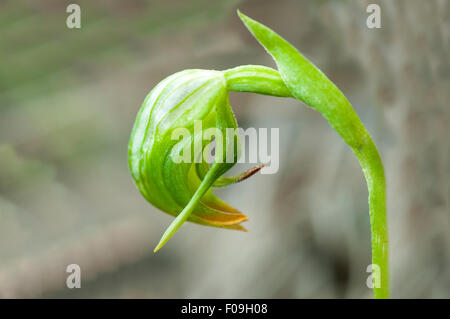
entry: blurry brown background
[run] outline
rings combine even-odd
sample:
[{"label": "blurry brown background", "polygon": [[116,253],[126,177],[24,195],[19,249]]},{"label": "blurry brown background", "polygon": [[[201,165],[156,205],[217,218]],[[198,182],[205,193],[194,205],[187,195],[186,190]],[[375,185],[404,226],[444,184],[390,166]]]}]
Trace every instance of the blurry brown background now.
[{"label": "blurry brown background", "polygon": [[[149,205],[134,187],[127,165],[127,144],[135,116],[146,94],[164,77],[186,68],[224,69],[243,64],[275,65],[237,18],[236,8],[278,31],[312,60],[344,91],[372,135],[385,163],[388,193],[392,297],[450,298],[449,126],[450,74],[449,62],[450,0],[323,1],[210,1],[9,1],[0,2],[0,297],[132,298],[325,298],[372,297],[366,285],[366,268],[370,261],[369,223],[366,185],[355,157],[319,114],[294,100],[233,93],[230,99],[241,127],[280,127],[280,171],[275,175],[258,175],[245,182],[216,192],[223,198],[249,216],[246,233],[186,224],[161,251],[153,255],[152,250],[172,218]],[[82,29],[66,28],[66,6],[71,2],[81,5]],[[67,264],[81,265],[82,289],[66,289]],[[366,28],[367,4],[378,3],[381,7],[381,29]]]}]

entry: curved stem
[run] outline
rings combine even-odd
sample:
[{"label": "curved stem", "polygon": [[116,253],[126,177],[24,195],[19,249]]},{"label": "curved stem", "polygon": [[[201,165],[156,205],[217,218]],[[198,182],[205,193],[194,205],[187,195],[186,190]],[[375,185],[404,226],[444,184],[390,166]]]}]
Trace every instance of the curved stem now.
[{"label": "curved stem", "polygon": [[378,299],[385,299],[389,298],[389,274],[388,251],[388,235],[386,209],[385,186],[385,179],[383,166],[377,150],[370,136],[365,143],[358,149],[352,149],[359,161],[365,176],[368,188],[372,247],[372,276],[374,280],[374,297]]},{"label": "curved stem", "polygon": [[[388,252],[388,236],[386,210],[384,169],[378,152],[369,134],[353,109],[344,96],[336,88],[325,99],[336,98],[331,102],[336,106],[331,113],[323,102],[313,108],[319,111],[352,149],[362,168],[368,186],[372,247],[372,277],[374,281],[374,297],[378,299],[389,298],[389,275]],[[285,97],[293,97],[305,103],[305,98],[295,96],[287,87],[279,73],[275,70],[267,67],[254,65],[246,65],[224,71],[228,87],[231,91],[248,92]],[[304,84],[290,83],[294,91]]]},{"label": "curved stem", "polygon": [[368,186],[372,244],[372,277],[374,281],[374,298],[389,298],[388,242],[388,236],[386,214],[385,187],[384,169],[378,152],[369,134],[348,100],[332,81],[312,63],[307,59],[291,44],[268,27],[246,16],[238,11],[240,18],[250,32],[272,57],[275,61],[281,78],[292,95],[307,105],[321,113],[331,126],[352,149],[359,161],[364,173]]},{"label": "curved stem", "polygon": [[258,65],[245,65],[222,71],[226,80],[227,87],[230,91],[243,92],[248,92],[281,97],[294,97],[286,86],[283,80],[280,76],[279,72],[269,67]]}]

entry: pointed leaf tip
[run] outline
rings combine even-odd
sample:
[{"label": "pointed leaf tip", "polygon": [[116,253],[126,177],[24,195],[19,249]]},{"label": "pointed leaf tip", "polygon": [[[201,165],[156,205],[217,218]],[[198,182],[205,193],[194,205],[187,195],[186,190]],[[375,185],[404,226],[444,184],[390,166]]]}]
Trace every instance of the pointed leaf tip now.
[{"label": "pointed leaf tip", "polygon": [[241,20],[245,23],[253,21],[255,21],[243,13],[238,9],[237,8],[237,13]]},{"label": "pointed leaf tip", "polygon": [[239,17],[244,23],[245,25],[247,20],[248,21],[250,18],[243,13],[238,9],[237,8],[237,13]]}]

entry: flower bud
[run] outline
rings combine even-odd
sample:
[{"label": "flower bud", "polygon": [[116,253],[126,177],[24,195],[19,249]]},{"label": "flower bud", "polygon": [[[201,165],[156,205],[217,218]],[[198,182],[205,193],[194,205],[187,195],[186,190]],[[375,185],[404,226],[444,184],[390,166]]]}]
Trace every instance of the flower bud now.
[{"label": "flower bud", "polygon": [[[199,224],[233,229],[246,230],[240,225],[247,217],[215,196],[210,189],[213,183],[237,162],[240,144],[238,136],[234,135],[232,139],[220,143],[226,136],[226,128],[237,129],[237,123],[228,100],[228,92],[223,73],[218,71],[196,70],[187,70],[172,75],[162,81],[148,94],[137,116],[129,144],[129,165],[133,179],[143,196],[153,205],[170,215],[177,216],[185,209],[185,219]],[[214,160],[211,166],[201,157],[215,137],[216,149]]]}]

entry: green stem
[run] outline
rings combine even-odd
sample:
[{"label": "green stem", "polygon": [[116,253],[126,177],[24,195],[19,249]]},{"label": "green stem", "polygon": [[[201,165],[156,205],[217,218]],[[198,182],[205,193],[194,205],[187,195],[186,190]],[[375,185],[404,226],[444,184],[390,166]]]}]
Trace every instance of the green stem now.
[{"label": "green stem", "polygon": [[[369,195],[369,203],[372,245],[372,265],[372,276],[379,279],[380,286],[375,285],[379,282],[374,279],[374,296],[378,299],[385,299],[389,297],[388,236],[386,212],[384,168],[375,145],[359,118],[343,95],[337,89],[332,92],[337,98],[331,102],[336,106],[332,112],[328,112],[326,108],[321,104],[314,107],[327,119],[330,124],[343,138],[346,143],[351,147],[361,166],[367,183]],[[294,97],[277,71],[263,66],[247,65],[224,71],[228,87],[231,91],[246,92],[255,92],[261,94],[283,97]],[[293,85],[293,92],[298,86]],[[298,98],[303,103],[304,99]]]},{"label": "green stem", "polygon": [[[374,297],[377,299],[385,299],[389,298],[389,274],[388,251],[388,235],[386,209],[385,186],[385,179],[383,166],[377,150],[373,142],[369,137],[366,143],[362,145],[359,149],[352,149],[359,161],[365,176],[368,188],[372,247],[372,265],[377,265],[372,270],[372,275],[374,279]],[[376,276],[379,276],[379,285],[377,285]]]},{"label": "green stem", "polygon": [[335,84],[321,71],[286,40],[269,28],[237,11],[240,18],[249,31],[274,59],[277,65],[280,76],[288,89],[293,96],[307,105],[321,113],[331,126],[352,149],[359,161],[364,173],[368,186],[372,244],[372,274],[374,281],[374,298],[389,298],[388,240],[386,213],[385,186],[384,169],[378,152],[369,134],[348,100]]}]

